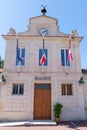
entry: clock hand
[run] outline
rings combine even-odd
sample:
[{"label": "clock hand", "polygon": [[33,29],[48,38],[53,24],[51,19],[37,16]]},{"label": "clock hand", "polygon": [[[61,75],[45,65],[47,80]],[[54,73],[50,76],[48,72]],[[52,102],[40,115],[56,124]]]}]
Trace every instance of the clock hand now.
[{"label": "clock hand", "polygon": [[47,30],[43,30],[45,31],[42,31],[42,33],[47,32]]}]

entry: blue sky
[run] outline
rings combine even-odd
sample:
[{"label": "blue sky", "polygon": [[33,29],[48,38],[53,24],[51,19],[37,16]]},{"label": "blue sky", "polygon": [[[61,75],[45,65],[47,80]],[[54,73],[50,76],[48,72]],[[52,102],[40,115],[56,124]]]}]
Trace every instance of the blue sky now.
[{"label": "blue sky", "polygon": [[23,32],[27,30],[27,27],[29,23],[29,18],[36,16],[42,15],[41,12],[41,5],[47,5],[47,11],[46,15],[49,16],[53,17],[58,19],[58,23],[60,31],[61,31],[68,34],[71,33],[72,30],[76,29],[78,32],[79,36],[83,36],[84,38],[80,44],[81,65],[82,68],[87,68],[87,13],[87,0],[49,0],[37,0],[39,1],[31,0],[0,0],[0,56],[1,56],[3,60],[5,56],[5,41],[2,37],[2,34],[7,34],[7,31],[8,33],[10,27],[14,28],[17,33],[19,32]]}]

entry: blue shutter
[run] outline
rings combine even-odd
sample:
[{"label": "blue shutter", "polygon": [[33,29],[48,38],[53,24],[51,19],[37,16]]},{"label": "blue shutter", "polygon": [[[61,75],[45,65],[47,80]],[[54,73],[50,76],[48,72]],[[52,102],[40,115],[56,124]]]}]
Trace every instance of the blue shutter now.
[{"label": "blue shutter", "polygon": [[64,66],[65,66],[65,62],[64,53],[64,49],[61,49],[61,65]]},{"label": "blue shutter", "polygon": [[66,54],[65,57],[66,55],[66,66],[68,66],[68,50],[67,49],[65,50]]},{"label": "blue shutter", "polygon": [[23,47],[21,57],[24,58],[25,58],[25,49]]},{"label": "blue shutter", "polygon": [[39,65],[40,67],[40,62],[42,55],[42,49],[39,49]]},{"label": "blue shutter", "polygon": [[23,47],[22,51],[21,56],[24,60],[22,60],[21,65],[24,65],[25,63],[25,49]]},{"label": "blue shutter", "polygon": [[44,65],[45,66],[49,65],[48,64],[48,50],[46,49],[44,49],[46,57],[46,61]]}]

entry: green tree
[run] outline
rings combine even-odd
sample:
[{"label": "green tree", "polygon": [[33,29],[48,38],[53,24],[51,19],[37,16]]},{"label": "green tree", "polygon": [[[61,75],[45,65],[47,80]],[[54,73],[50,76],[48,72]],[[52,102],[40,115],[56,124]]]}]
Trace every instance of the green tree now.
[{"label": "green tree", "polygon": [[4,60],[0,60],[0,68],[3,68],[4,66]]}]

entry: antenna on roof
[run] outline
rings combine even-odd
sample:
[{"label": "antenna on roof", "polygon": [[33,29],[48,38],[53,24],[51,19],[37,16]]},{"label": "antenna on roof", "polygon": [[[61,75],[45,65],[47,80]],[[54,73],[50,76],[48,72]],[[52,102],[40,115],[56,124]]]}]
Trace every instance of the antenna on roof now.
[{"label": "antenna on roof", "polygon": [[44,16],[46,12],[47,12],[46,7],[46,5],[41,5],[42,8],[41,11],[43,14]]}]

